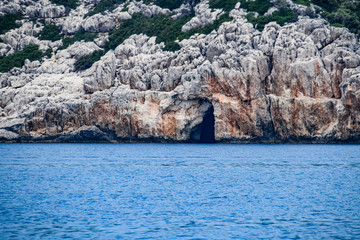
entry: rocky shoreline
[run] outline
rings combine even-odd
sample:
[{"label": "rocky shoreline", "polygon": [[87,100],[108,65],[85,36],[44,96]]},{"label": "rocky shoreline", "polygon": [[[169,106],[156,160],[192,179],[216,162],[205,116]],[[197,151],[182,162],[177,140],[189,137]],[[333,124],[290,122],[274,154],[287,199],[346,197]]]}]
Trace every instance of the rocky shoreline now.
[{"label": "rocky shoreline", "polygon": [[[83,18],[92,9],[91,1],[83,1],[75,10],[69,10],[45,1],[38,2],[17,0],[12,5],[5,2],[0,7],[0,11],[24,11],[27,17],[40,15],[48,22],[56,23],[65,34],[75,33],[81,26],[88,31],[99,33],[97,38],[89,42],[79,41],[62,50],[58,50],[63,40],[55,41],[40,40],[35,35],[41,31],[41,27],[24,19],[21,27],[1,35],[0,51],[3,56],[19,50],[29,44],[37,44],[43,52],[51,47],[53,55],[36,61],[26,61],[24,66],[0,74],[0,142],[159,142],[164,143],[201,142],[205,132],[214,131],[215,141],[219,143],[360,143],[360,47],[359,38],[345,28],[332,27],[325,19],[300,16],[298,21],[281,26],[274,22],[268,23],[260,33],[245,17],[246,12],[238,3],[230,13],[231,21],[222,23],[220,27],[209,34],[196,34],[179,42],[180,49],[173,52],[164,50],[164,43],[157,43],[155,38],[140,34],[132,35],[114,49],[109,50],[89,68],[83,71],[75,71],[74,63],[82,56],[104,48],[104,43],[108,38],[108,33],[135,12],[153,15],[185,12],[186,6],[173,10],[131,1],[124,13],[122,5],[110,12]],[[196,15],[184,28],[195,27],[202,12],[210,18],[221,14],[221,10],[209,10],[208,1],[201,1],[196,9]],[[35,10],[29,4],[47,4],[49,10]]]}]

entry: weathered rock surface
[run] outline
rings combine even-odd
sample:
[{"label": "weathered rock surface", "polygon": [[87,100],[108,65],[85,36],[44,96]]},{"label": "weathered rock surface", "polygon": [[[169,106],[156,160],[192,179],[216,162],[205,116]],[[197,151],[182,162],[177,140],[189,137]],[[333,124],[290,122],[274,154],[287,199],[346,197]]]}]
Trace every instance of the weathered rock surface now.
[{"label": "weathered rock surface", "polygon": [[168,15],[172,12],[168,9],[163,9],[157,6],[152,4],[148,5],[141,3],[143,2],[131,1],[127,7],[128,8],[127,12],[131,15],[132,15],[135,13],[141,13],[148,17],[150,17],[162,14],[167,15]]},{"label": "weathered rock surface", "polygon": [[94,32],[108,32],[116,27],[115,21],[113,17],[108,15],[96,14],[92,16],[87,18],[82,24],[82,26],[85,31]]},{"label": "weathered rock surface", "polygon": [[216,18],[220,16],[223,11],[220,9],[213,10],[209,8],[208,0],[200,3],[194,7],[195,16],[188,22],[182,27],[182,31],[186,32],[187,31],[194,28],[200,28],[213,23]]},{"label": "weathered rock surface", "polygon": [[[108,52],[88,70],[79,73],[73,71],[73,63],[82,55],[100,49],[96,44],[79,42],[57,53],[49,59],[26,63],[23,68],[0,74],[0,142],[75,142],[79,141],[118,142],[158,141],[163,142],[195,142],[199,140],[202,131],[209,131],[214,128],[216,142],[258,142],[269,143],[292,142],[344,143],[349,142],[360,143],[360,44],[356,36],[345,29],[332,27],[322,19],[301,18],[298,22],[281,27],[275,23],[268,23],[262,32],[255,30],[253,26],[245,20],[242,8],[231,11],[234,20],[223,24],[218,30],[206,35],[196,35],[180,42],[181,48],[178,52],[163,51],[164,43],[157,44],[155,38],[140,34],[131,36],[115,49]],[[145,8],[142,3],[131,3],[128,15]],[[11,40],[10,34],[0,49],[15,48],[15,40]],[[65,19],[62,26],[64,32],[71,34],[75,28]],[[214,126],[205,126],[204,116],[214,117]],[[151,8],[150,14],[154,15],[167,10]],[[113,26],[101,30],[99,26],[91,25],[96,32],[107,31]],[[82,20],[84,15],[71,15],[78,16]]]},{"label": "weathered rock surface", "polygon": [[65,14],[65,7],[63,6],[58,6],[54,4],[51,4],[51,2],[46,0],[42,0],[42,1],[37,2],[33,5],[28,6],[25,11],[28,16],[32,18],[38,18],[36,17],[47,18],[56,18],[63,17]]},{"label": "weathered rock surface", "polygon": [[25,46],[31,44],[35,44],[40,45],[40,42],[35,36],[40,33],[41,29],[42,28],[35,26],[37,25],[31,22],[28,22],[23,24],[20,28],[12,30],[6,33],[2,36],[3,44],[0,45],[0,49],[1,55],[2,56],[8,55],[13,53],[16,51],[22,50]]}]

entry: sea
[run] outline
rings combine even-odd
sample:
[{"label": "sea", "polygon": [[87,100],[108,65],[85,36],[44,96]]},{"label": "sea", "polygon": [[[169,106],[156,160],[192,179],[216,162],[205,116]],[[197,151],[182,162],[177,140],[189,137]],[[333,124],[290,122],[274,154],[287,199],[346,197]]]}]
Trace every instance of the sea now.
[{"label": "sea", "polygon": [[0,144],[0,239],[360,239],[360,145],[249,145],[226,144]]}]

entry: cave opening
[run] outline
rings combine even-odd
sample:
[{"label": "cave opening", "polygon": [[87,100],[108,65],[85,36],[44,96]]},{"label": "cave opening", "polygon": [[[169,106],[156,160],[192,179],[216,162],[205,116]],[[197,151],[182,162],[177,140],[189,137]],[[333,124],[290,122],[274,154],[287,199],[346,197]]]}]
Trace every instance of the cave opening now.
[{"label": "cave opening", "polygon": [[209,108],[206,112],[203,118],[203,120],[201,124],[200,133],[200,137],[198,141],[200,143],[215,143],[215,124],[214,109],[212,105],[212,103]]}]

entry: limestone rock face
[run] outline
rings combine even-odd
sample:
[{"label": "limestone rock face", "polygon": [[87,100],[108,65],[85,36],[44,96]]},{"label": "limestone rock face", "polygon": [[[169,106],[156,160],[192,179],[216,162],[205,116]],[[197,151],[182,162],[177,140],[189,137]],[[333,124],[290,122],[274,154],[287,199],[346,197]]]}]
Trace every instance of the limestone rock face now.
[{"label": "limestone rock face", "polygon": [[78,31],[79,31],[82,25],[82,16],[72,16],[67,18],[66,19],[62,27],[62,32],[66,34],[67,35],[74,34]]},{"label": "limestone rock face", "polygon": [[182,27],[182,31],[186,32],[193,28],[200,28],[213,23],[215,19],[221,15],[222,11],[221,9],[213,10],[209,9],[209,4],[206,2],[202,2],[194,7],[195,15],[193,18]]},{"label": "limestone rock face", "polygon": [[82,26],[85,31],[94,32],[107,32],[115,28],[116,25],[115,22],[114,18],[112,16],[99,14],[95,14],[95,15],[88,17],[82,24]]},{"label": "limestone rock face", "polygon": [[131,15],[133,15],[135,13],[141,13],[148,17],[150,17],[162,14],[167,15],[168,15],[172,12],[168,9],[163,9],[155,5],[147,5],[142,3],[142,2],[140,2],[134,1],[130,2],[128,6],[127,5],[128,10],[127,12]]},{"label": "limestone rock face", "polygon": [[9,49],[6,53],[4,50],[4,55],[8,55],[16,51],[22,50],[25,46],[31,44],[35,44],[40,45],[40,42],[35,36],[40,33],[41,29],[42,28],[35,26],[37,25],[31,22],[27,22],[29,23],[24,23],[20,28],[12,30],[8,32],[3,35],[2,39],[4,43],[0,46],[0,49],[6,48],[10,48]]},{"label": "limestone rock face", "polygon": [[58,6],[54,4],[51,4],[51,2],[46,0],[42,0],[42,1],[35,2],[34,4],[29,4],[29,5],[25,10],[26,13],[29,17],[34,18],[40,17],[43,18],[56,18],[63,17],[65,14],[65,7],[63,6]]},{"label": "limestone rock face", "polygon": [[106,55],[102,57],[101,61],[96,63],[88,70],[83,73],[84,83],[84,90],[88,93],[92,93],[103,90],[108,89],[114,85],[115,80],[116,62],[116,58],[114,53],[111,51],[106,54]]},{"label": "limestone rock face", "polygon": [[[180,42],[181,49],[175,52],[164,51],[164,43],[156,43],[156,37],[149,37],[143,34],[133,35],[113,50],[109,51],[90,68],[82,72],[74,72],[74,62],[82,56],[101,49],[96,41],[106,38],[108,32],[137,11],[149,16],[160,14],[171,14],[170,10],[138,2],[131,1],[124,13],[122,4],[114,11],[83,18],[94,2],[84,2],[63,19],[51,19],[67,34],[74,34],[81,25],[86,31],[101,33],[95,42],[76,42],[64,50],[54,52],[52,57],[33,62],[27,61],[23,68],[14,68],[9,72],[0,74],[0,142],[144,142],[148,141],[167,142],[199,142],[204,131],[213,131],[216,142],[247,143],[251,142],[274,143],[292,142],[343,143],[347,142],[360,143],[360,40],[345,29],[332,27],[325,20],[300,17],[298,21],[282,27],[273,22],[266,25],[262,32],[257,31],[244,17],[247,13],[237,4],[230,14],[234,20],[225,23],[207,35],[196,34]],[[3,56],[22,48],[28,43],[37,43],[43,51],[50,47],[55,48],[62,44],[37,40],[35,36],[41,29],[25,21],[22,26],[1,36],[0,53]],[[195,17],[183,27],[187,28],[198,27],[204,17],[210,22],[221,13],[209,10],[207,1],[202,1],[196,7]],[[16,11],[29,12],[29,17],[36,4],[52,5],[45,0],[37,2],[28,1],[27,5],[17,1],[0,7]],[[174,16],[185,13],[189,6],[185,5],[174,11]]]}]

